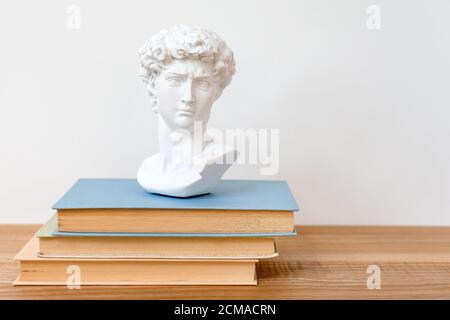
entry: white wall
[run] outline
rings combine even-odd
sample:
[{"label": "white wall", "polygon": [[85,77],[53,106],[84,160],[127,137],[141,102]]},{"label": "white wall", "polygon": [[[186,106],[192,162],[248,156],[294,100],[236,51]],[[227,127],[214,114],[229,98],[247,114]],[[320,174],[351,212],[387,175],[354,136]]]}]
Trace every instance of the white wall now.
[{"label": "white wall", "polygon": [[[303,210],[297,222],[307,224],[343,224],[450,225],[450,87],[450,1],[365,0],[343,1],[252,0],[202,1],[92,1],[27,1],[2,3],[0,14],[0,223],[42,223],[49,217],[51,205],[80,177],[133,177],[142,160],[157,151],[156,120],[149,107],[149,99],[139,78],[137,50],[146,39],[161,29],[180,23],[203,26],[219,33],[234,51],[237,62],[237,74],[215,106],[210,125],[219,128],[280,128],[280,172],[269,179],[287,179]],[[258,165],[233,166],[227,178],[261,178]],[[66,27],[66,8],[73,3],[81,8],[81,30],[71,30]],[[373,3],[381,8],[381,30],[368,30],[366,8]]]}]

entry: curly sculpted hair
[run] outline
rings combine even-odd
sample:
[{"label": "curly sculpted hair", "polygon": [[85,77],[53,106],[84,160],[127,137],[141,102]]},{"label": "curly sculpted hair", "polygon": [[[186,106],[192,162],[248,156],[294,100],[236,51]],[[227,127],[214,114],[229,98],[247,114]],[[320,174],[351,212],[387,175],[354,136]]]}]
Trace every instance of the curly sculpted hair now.
[{"label": "curly sculpted hair", "polygon": [[235,62],[232,51],[220,37],[215,33],[198,27],[176,26],[168,30],[164,30],[149,39],[139,51],[141,68],[141,75],[151,98],[152,107],[155,108],[157,101],[155,87],[155,80],[159,75],[163,68],[167,67],[174,59],[195,59],[213,65],[215,75],[219,85],[219,91],[217,97],[219,97],[222,91],[231,81],[232,77],[235,72]]}]

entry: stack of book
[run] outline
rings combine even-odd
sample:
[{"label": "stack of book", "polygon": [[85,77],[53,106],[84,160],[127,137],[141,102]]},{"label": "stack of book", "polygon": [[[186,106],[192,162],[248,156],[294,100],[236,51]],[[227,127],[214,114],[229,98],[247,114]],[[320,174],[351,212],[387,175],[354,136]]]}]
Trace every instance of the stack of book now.
[{"label": "stack of book", "polygon": [[268,259],[278,255],[275,242],[276,237],[296,235],[294,224],[294,212],[299,209],[285,181],[222,180],[211,194],[188,198],[177,198],[147,193],[134,179],[79,179],[53,207],[57,212],[36,234],[15,257],[20,263],[20,273],[15,285],[67,285],[75,270],[80,285],[164,285],[168,284],[187,285],[257,285],[256,264],[259,259]]}]

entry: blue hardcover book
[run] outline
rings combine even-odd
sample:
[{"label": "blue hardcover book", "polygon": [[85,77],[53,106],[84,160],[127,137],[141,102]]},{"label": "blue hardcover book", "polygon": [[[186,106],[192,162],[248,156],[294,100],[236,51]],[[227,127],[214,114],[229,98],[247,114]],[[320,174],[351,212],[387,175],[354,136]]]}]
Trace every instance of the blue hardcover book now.
[{"label": "blue hardcover book", "polygon": [[178,198],[148,193],[140,187],[135,179],[81,179],[52,207],[58,211],[58,232],[139,233],[174,234],[272,234],[292,234],[294,227],[294,212],[298,210],[298,206],[285,181],[227,180],[221,181],[213,193],[187,198]]},{"label": "blue hardcover book", "polygon": [[53,209],[115,209],[119,208],[140,209],[173,209],[218,210],[260,210],[283,211],[299,211],[298,206],[289,188],[288,184],[284,181],[252,180],[222,180],[213,192],[209,194],[187,198],[178,198],[149,193],[139,186],[135,179],[79,179],[60,200],[54,204]]}]

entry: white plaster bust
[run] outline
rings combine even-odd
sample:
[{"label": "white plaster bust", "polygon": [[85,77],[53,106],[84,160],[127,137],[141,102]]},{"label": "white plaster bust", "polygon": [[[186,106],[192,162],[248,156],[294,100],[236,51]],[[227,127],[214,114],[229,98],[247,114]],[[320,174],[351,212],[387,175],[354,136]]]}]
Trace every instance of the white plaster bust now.
[{"label": "white plaster bust", "polygon": [[151,98],[152,107],[158,117],[158,132],[160,152],[144,160],[137,174],[138,183],[148,192],[180,197],[186,197],[209,193],[213,190],[224,173],[237,158],[238,152],[216,142],[207,135],[206,129],[212,105],[229,83],[235,71],[235,64],[233,53],[216,33],[196,27],[177,26],[168,30],[164,30],[148,40],[140,51],[141,73]]}]

